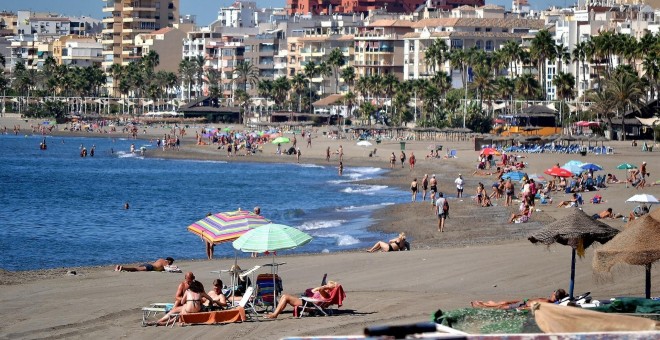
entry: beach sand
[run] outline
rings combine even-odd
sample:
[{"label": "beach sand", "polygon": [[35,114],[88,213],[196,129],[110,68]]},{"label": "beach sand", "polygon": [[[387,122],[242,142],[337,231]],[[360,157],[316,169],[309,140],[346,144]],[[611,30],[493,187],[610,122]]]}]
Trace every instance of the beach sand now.
[{"label": "beach sand", "polygon": [[[539,204],[529,224],[506,224],[512,209],[503,207],[501,201],[494,201],[496,207],[478,208],[471,199],[480,180],[488,189],[494,178],[472,176],[477,157],[471,141],[441,141],[407,141],[406,154],[414,152],[418,160],[414,171],[398,166],[383,177],[369,182],[395,186],[407,190],[413,177],[422,178],[425,173],[438,175],[440,191],[455,196],[454,178],[461,172],[466,180],[464,201],[450,199],[451,211],[444,233],[437,233],[437,223],[429,201],[388,206],[374,213],[374,229],[394,234],[403,231],[409,236],[413,250],[406,252],[368,254],[362,250],[342,253],[279,256],[286,264],[280,268],[285,293],[300,294],[307,288],[317,286],[324,273],[344,286],[348,297],[339,314],[332,317],[293,319],[289,309],[276,320],[218,326],[164,327],[140,327],[141,307],[156,302],[171,302],[183,274],[157,273],[116,273],[111,265],[91,268],[67,268],[22,272],[0,272],[0,306],[0,338],[14,339],[53,338],[193,338],[215,336],[231,339],[272,339],[294,335],[361,334],[364,327],[382,324],[398,324],[429,321],[434,311],[468,307],[471,300],[503,300],[547,296],[557,288],[568,288],[571,248],[559,245],[549,247],[532,245],[526,239],[527,234],[568,213],[570,209],[554,207],[568,195],[555,194],[553,206]],[[325,151],[328,146],[334,151],[341,144],[345,150],[344,167],[373,166],[387,168],[390,153],[399,154],[399,142],[386,140],[367,149],[356,146],[356,140],[333,140],[323,136],[323,127],[313,134],[313,147],[308,150],[299,135],[298,142],[302,152],[301,162],[325,164]],[[527,172],[540,174],[552,165],[574,159],[598,163],[621,179],[625,177],[624,171],[613,169],[623,161],[638,164],[647,160],[651,176],[649,182],[655,182],[659,165],[657,153],[643,153],[626,142],[610,142],[617,152],[613,155],[593,156],[543,154],[523,155],[530,166]],[[595,298],[618,296],[642,296],[644,288],[643,267],[615,267],[613,281],[596,280],[591,269],[592,247],[587,250],[585,258],[577,261],[576,293],[590,291]],[[215,159],[232,161],[295,162],[295,157],[275,155],[275,145],[265,145],[263,154],[228,158],[225,151],[212,146],[193,146],[194,130],[189,128],[181,151],[148,151],[148,157]],[[637,193],[660,195],[660,185],[637,190],[616,184],[598,192],[607,202],[599,205],[585,204],[583,210],[591,215],[612,206],[615,212],[626,215],[635,205],[625,203],[625,199]],[[176,261],[182,271],[193,271],[208,290],[215,275],[210,271],[230,268],[233,258],[210,261]],[[425,159],[430,144],[443,144],[444,150],[457,149],[458,159]],[[262,257],[255,259],[240,259],[243,268],[269,263],[271,259]],[[0,128],[20,121],[23,128],[37,122],[25,122],[16,118],[0,118]],[[167,131],[167,127],[147,128],[146,139],[160,136]],[[626,223],[619,219],[604,221],[620,230]],[[126,136],[119,134],[74,133],[85,136]],[[368,150],[378,149],[375,157],[368,158]],[[337,166],[338,162],[334,154],[330,165]],[[168,256],[165,249],[163,254],[154,254],[154,258]],[[660,270],[655,266],[652,275],[658,277]],[[654,288],[651,295],[660,295],[660,289]],[[65,274],[72,269],[77,270],[75,276]],[[60,131],[54,134],[69,135],[73,133]],[[584,193],[587,201],[594,193]],[[226,273],[221,279],[228,281]]]}]

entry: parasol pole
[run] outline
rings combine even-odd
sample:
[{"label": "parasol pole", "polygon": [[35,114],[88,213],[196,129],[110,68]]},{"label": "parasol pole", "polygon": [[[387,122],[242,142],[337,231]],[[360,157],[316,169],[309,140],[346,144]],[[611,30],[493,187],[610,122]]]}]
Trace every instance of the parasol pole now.
[{"label": "parasol pole", "polygon": [[650,299],[651,291],[651,270],[652,264],[648,263],[650,264],[646,264],[646,272],[645,293],[646,299]]},{"label": "parasol pole", "polygon": [[275,258],[275,254],[273,251],[273,264],[272,269],[273,287],[273,296],[274,302],[273,300],[274,310],[275,308],[276,310],[278,301],[277,296],[276,277],[276,269]]},{"label": "parasol pole", "polygon": [[569,286],[569,295],[570,299],[573,299],[574,288],[575,276],[576,253],[576,249],[571,247],[572,249],[572,253],[571,272]]}]

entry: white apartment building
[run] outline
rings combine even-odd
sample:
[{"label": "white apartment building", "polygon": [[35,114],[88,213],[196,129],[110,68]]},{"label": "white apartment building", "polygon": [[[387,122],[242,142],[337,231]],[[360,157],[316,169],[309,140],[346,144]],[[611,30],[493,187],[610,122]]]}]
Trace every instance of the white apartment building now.
[{"label": "white apartment building", "polygon": [[88,38],[82,38],[78,36],[65,36],[58,39],[53,42],[53,56],[59,65],[60,64],[81,67],[100,66],[103,59],[102,52],[102,44],[94,39]]}]

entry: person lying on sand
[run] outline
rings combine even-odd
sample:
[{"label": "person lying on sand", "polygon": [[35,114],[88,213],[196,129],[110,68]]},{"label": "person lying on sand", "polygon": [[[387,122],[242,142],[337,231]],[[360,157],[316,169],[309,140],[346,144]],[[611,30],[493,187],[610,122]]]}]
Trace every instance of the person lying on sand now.
[{"label": "person lying on sand", "polygon": [[165,259],[159,259],[152,263],[145,263],[139,266],[135,267],[126,267],[119,265],[115,266],[115,271],[137,272],[138,271],[164,271],[165,266],[173,265],[174,260],[172,257],[168,257]]},{"label": "person lying on sand", "polygon": [[202,297],[209,301],[209,306],[216,304],[221,305],[216,302],[207,294],[204,291],[203,285],[198,281],[193,281],[184,295],[181,302],[182,302],[181,306],[176,307],[169,311],[167,314],[157,321],[146,324],[150,326],[157,325],[155,326],[165,325],[170,318],[170,315],[177,313],[183,314],[194,313],[202,311],[203,306],[202,303]]},{"label": "person lying on sand", "polygon": [[609,208],[599,213],[592,215],[592,219],[596,220],[597,219],[603,219],[607,218],[614,219],[622,217],[622,215],[613,213],[613,209],[611,208]]},{"label": "person lying on sand", "polygon": [[371,253],[376,251],[380,250],[384,252],[393,251],[399,251],[405,249],[406,238],[405,233],[401,232],[399,236],[391,240],[387,243],[383,241],[379,241],[371,248],[367,251]]},{"label": "person lying on sand", "polygon": [[[285,309],[287,305],[291,305],[292,307],[296,308],[296,306],[302,306],[304,303],[301,298],[287,294],[283,294],[280,298],[276,308],[273,313],[264,316],[264,318],[273,319],[277,318],[280,313]],[[324,299],[329,299],[331,291],[339,285],[339,283],[332,281],[327,281],[329,282],[325,285],[311,289],[312,294],[314,295],[310,298],[319,300]]]},{"label": "person lying on sand", "polygon": [[490,301],[485,302],[481,301],[472,301],[471,306],[475,308],[491,308],[495,309],[508,310],[517,309],[519,310],[524,309],[528,309],[536,302],[540,302],[557,303],[568,296],[564,289],[558,289],[552,293],[549,299],[547,298],[540,298],[520,300],[506,301],[502,301],[498,302]]}]

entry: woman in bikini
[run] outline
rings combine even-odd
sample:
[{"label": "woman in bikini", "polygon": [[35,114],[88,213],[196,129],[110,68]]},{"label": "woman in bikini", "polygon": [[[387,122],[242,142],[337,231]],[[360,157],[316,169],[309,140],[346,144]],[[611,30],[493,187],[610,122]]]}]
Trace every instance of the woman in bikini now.
[{"label": "woman in bikini", "polygon": [[167,314],[157,321],[148,323],[147,325],[153,325],[160,326],[165,325],[170,318],[170,315],[178,313],[182,314],[195,313],[202,311],[203,305],[202,297],[209,301],[209,306],[215,305],[221,306],[220,302],[217,302],[206,293],[204,292],[203,285],[198,281],[193,281],[184,295],[181,301],[181,306],[176,307],[169,311]]},{"label": "woman in bikini", "polygon": [[[283,294],[280,298],[276,308],[273,313],[265,315],[264,318],[271,319],[276,319],[281,312],[285,309],[287,305],[291,305],[292,307],[301,306],[304,304],[301,298],[287,294]],[[331,298],[331,292],[340,284],[333,281],[329,281],[326,285],[314,288],[310,290],[313,294],[312,299],[321,300],[326,300]]]},{"label": "woman in bikini", "polygon": [[478,205],[482,205],[484,196],[487,196],[485,192],[485,189],[483,183],[479,182],[478,185],[476,192],[476,200]]},{"label": "woman in bikini", "polygon": [[388,243],[381,241],[377,242],[374,246],[366,251],[370,252],[374,252],[378,250],[385,252],[402,250],[405,243],[406,239],[405,233],[401,232],[397,238],[391,239]]}]

